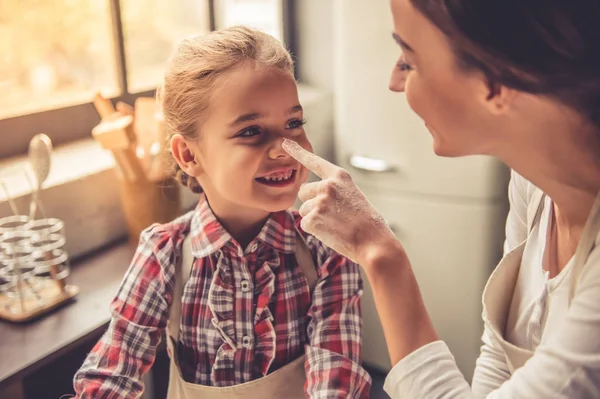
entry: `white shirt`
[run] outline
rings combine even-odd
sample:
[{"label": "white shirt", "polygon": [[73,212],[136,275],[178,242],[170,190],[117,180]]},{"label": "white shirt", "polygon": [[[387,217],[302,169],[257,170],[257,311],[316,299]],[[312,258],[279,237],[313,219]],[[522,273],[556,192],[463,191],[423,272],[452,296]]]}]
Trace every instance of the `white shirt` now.
[{"label": "white shirt", "polygon": [[[551,328],[545,329],[546,324],[557,326],[568,310],[569,283],[572,278],[571,274],[573,257],[558,275],[550,279],[548,270],[552,261],[550,257],[554,248],[550,244],[553,238],[552,230],[553,220],[553,203],[549,197],[545,197],[539,223],[534,226],[528,239],[532,245],[528,245],[525,249],[514,295],[510,310],[505,334],[506,340],[519,347],[532,351],[541,343],[543,337],[549,337],[543,331],[550,332]],[[520,243],[506,243],[505,253]],[[550,314],[549,309],[554,310]]]},{"label": "white shirt", "polygon": [[[578,289],[569,308],[568,301],[572,261],[554,278],[549,281],[544,270],[544,260],[552,203],[547,198],[540,219],[535,223],[525,249],[509,315],[505,338],[512,343],[535,351],[534,356],[511,376],[502,350],[491,332],[486,329],[483,334],[483,344],[473,378],[472,390],[458,369],[452,355],[444,342],[437,341],[420,348],[396,364],[386,379],[385,390],[393,398],[429,399],[440,398],[467,399],[475,398],[508,399],[560,398],[579,399],[600,397],[600,242],[596,238],[596,246],[589,257],[581,275]],[[526,220],[529,182],[513,172],[509,190],[510,209],[506,226],[505,253],[523,241],[528,233]]]}]

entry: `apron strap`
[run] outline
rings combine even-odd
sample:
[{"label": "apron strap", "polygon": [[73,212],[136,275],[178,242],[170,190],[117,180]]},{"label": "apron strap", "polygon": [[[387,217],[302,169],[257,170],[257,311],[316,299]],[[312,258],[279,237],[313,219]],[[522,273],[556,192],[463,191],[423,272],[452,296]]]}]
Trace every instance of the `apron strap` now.
[{"label": "apron strap", "polygon": [[575,293],[585,264],[588,258],[595,246],[595,242],[600,230],[600,192],[595,200],[590,213],[582,231],[580,239],[575,251],[572,268],[573,275],[571,280],[571,284],[569,294],[569,306]]},{"label": "apron strap", "polygon": [[296,227],[296,249],[295,254],[298,265],[307,280],[307,281],[312,298],[312,293],[315,287],[318,280],[318,277],[313,259],[308,246],[304,238]]},{"label": "apron strap", "polygon": [[191,235],[187,233],[182,244],[182,254],[179,260],[174,265],[174,286],[168,324],[168,330],[169,334],[172,338],[177,339],[179,335],[181,316],[182,297],[185,285],[189,279],[194,258],[192,254]]},{"label": "apron strap", "polygon": [[[179,262],[175,262],[174,269],[174,287],[168,325],[168,332],[172,338],[178,340],[181,318],[181,311],[183,291],[186,284],[191,274],[191,270],[194,262],[194,258],[192,254],[191,235],[187,234],[182,244],[182,253]],[[307,280],[311,296],[318,279],[315,265],[307,243],[296,227],[296,250],[295,254],[298,265]]]},{"label": "apron strap", "polygon": [[533,191],[530,196],[527,205],[527,218],[528,236],[534,228],[535,223],[540,216],[543,208],[543,200],[545,196],[544,192],[536,187],[529,183]]}]

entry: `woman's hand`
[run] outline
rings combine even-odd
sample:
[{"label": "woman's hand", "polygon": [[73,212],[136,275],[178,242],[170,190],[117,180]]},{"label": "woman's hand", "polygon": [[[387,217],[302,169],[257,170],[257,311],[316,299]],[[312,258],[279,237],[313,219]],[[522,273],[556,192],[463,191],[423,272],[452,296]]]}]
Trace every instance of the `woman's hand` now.
[{"label": "woman's hand", "polygon": [[405,252],[401,245],[383,219],[353,182],[348,172],[303,149],[293,141],[285,140],[283,144],[284,150],[323,180],[318,182],[306,184],[300,189],[299,196],[304,203],[299,211],[302,216],[302,228],[315,236],[328,246],[362,266],[371,285],[378,313],[381,319],[392,364],[396,363],[417,349],[438,339],[437,335],[425,308],[417,282]]},{"label": "woman's hand", "polygon": [[301,224],[302,228],[307,232],[314,235],[326,245],[364,267],[370,264],[373,258],[382,255],[382,251],[400,246],[394,235],[383,218],[354,183],[347,171],[305,150],[292,140],[284,140],[283,149],[299,162],[323,180],[303,185],[300,190],[298,196],[303,202],[299,212],[303,218]]}]

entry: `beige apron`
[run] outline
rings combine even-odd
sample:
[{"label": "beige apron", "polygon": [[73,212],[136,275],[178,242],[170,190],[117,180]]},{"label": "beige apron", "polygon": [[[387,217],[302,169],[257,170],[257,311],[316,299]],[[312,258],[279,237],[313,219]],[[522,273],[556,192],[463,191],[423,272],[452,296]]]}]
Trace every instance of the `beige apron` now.
[{"label": "beige apron", "polygon": [[[273,398],[305,399],[304,386],[306,379],[304,364],[304,355],[266,376],[249,382],[229,387],[216,387],[200,385],[187,382],[182,378],[175,348],[175,343],[178,342],[179,328],[181,317],[181,301],[185,284],[188,280],[193,262],[193,257],[191,253],[191,240],[188,234],[183,243],[181,266],[176,264],[174,294],[167,329],[168,333],[167,340],[170,356],[170,376],[167,399],[260,398],[268,399]],[[311,293],[317,281],[317,276],[313,260],[306,243],[301,235],[297,231],[296,248],[296,257],[298,264],[307,280]]]},{"label": "beige apron", "polygon": [[[525,241],[505,255],[490,277],[484,291],[483,298],[484,319],[485,323],[490,329],[504,352],[510,372],[512,373],[517,369],[521,367],[533,356],[533,352],[516,346],[505,340],[506,325],[517,280],[525,246],[527,239]],[[573,270],[569,298],[569,303],[573,297],[583,267],[594,246],[596,238],[600,229],[600,196],[597,197],[581,236],[572,265]],[[541,212],[544,195],[539,189],[535,189],[529,202],[527,215],[528,225],[528,233],[530,234],[533,227]]]}]

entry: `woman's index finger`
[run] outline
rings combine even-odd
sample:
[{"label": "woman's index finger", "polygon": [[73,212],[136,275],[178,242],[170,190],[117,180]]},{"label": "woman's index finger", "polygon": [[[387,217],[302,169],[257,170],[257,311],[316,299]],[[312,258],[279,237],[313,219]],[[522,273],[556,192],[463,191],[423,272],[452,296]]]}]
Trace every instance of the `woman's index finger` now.
[{"label": "woman's index finger", "polygon": [[286,139],[282,145],[283,149],[291,156],[320,178],[323,179],[330,177],[337,171],[338,167],[317,155],[310,152],[301,147],[299,144],[292,140]]}]

